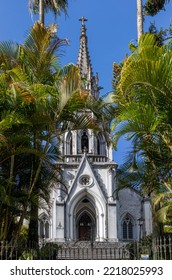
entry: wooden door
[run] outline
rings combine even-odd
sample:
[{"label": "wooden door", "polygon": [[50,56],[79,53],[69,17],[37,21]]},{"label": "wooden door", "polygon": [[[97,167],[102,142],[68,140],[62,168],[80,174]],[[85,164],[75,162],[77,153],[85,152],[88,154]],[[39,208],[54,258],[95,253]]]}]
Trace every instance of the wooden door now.
[{"label": "wooden door", "polygon": [[79,240],[91,240],[92,238],[91,233],[92,235],[92,223],[91,219],[87,213],[84,213],[81,217],[79,221]]}]

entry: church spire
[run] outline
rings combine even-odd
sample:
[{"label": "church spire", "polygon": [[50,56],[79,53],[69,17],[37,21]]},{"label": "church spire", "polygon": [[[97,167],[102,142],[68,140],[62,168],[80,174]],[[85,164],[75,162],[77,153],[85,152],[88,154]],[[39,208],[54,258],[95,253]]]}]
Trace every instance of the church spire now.
[{"label": "church spire", "polygon": [[88,40],[87,38],[86,31],[85,23],[87,20],[87,19],[83,17],[79,19],[81,22],[82,23],[81,28],[80,42],[80,46],[78,55],[78,59],[77,64],[80,70],[80,73],[82,78],[86,78],[88,82],[90,82],[93,75],[92,71],[92,67],[87,44]]}]

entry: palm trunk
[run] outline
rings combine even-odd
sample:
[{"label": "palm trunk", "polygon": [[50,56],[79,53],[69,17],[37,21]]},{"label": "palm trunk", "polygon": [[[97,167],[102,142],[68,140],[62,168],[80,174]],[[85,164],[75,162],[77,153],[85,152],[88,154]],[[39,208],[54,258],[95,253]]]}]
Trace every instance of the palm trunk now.
[{"label": "palm trunk", "polygon": [[38,217],[39,199],[38,200],[39,193],[39,189],[37,185],[34,191],[35,198],[34,199],[34,204],[32,201],[30,204],[30,217],[28,233],[28,245],[29,243],[32,247],[33,248],[37,249],[38,247]]},{"label": "palm trunk", "polygon": [[[3,255],[3,251],[5,248],[6,243],[8,240],[9,231],[11,223],[10,216],[9,205],[6,210],[6,211],[3,223],[3,234],[2,245],[1,252]],[[12,155],[10,161],[10,173],[9,178],[8,195],[10,198],[12,190],[12,185],[14,173],[14,163],[15,157],[16,156]]]},{"label": "palm trunk", "polygon": [[[9,186],[8,193],[9,197],[11,197],[12,187],[14,172],[14,165],[15,157],[16,156],[12,155],[10,161],[10,171],[9,182]],[[9,206],[6,211],[5,223],[4,232],[4,242],[8,241],[7,240],[8,233],[10,226],[11,222],[10,221],[10,217]]]},{"label": "palm trunk", "polygon": [[143,33],[143,13],[142,4],[142,0],[137,0],[137,27],[138,41],[138,43],[141,36]]},{"label": "palm trunk", "polygon": [[40,23],[44,25],[44,0],[39,0],[39,17]]}]

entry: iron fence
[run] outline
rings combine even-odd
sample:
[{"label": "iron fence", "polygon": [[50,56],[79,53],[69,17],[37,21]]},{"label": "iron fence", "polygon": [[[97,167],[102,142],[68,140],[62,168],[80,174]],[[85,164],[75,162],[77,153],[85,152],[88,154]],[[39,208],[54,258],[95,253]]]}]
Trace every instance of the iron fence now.
[{"label": "iron fence", "polygon": [[6,242],[0,242],[0,260],[10,260],[8,259],[16,260],[35,260],[33,259],[42,260],[68,260],[66,259],[75,260],[92,260],[90,259],[99,260],[123,260],[140,259],[143,254],[148,255],[149,259],[160,260],[172,260],[172,239],[170,235],[165,237],[154,238],[148,242],[134,242],[130,243],[116,242],[112,243],[106,242],[98,242],[84,241],[60,243],[56,243],[48,242],[50,243],[43,242],[38,245],[32,242],[26,244],[20,243],[15,246]]},{"label": "iron fence", "polygon": [[167,236],[167,237],[154,238],[152,244],[153,255],[153,259],[160,260],[172,260],[172,240],[171,236]]}]

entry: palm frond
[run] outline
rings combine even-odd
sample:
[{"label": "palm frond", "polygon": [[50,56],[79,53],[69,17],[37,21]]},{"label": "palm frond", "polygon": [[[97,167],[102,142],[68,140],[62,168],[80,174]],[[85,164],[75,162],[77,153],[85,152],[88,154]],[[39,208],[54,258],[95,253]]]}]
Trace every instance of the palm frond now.
[{"label": "palm frond", "polygon": [[[44,0],[44,8],[46,12],[53,11],[54,15],[59,14],[62,12],[66,14],[67,14],[68,2],[68,0]],[[39,0],[29,0],[28,5],[29,3],[29,10],[30,12],[34,12],[36,15],[39,11]]]},{"label": "palm frond", "polygon": [[1,70],[7,70],[11,69],[16,66],[19,61],[20,47],[20,45],[11,41],[3,41],[5,42],[0,42],[0,60]]}]

